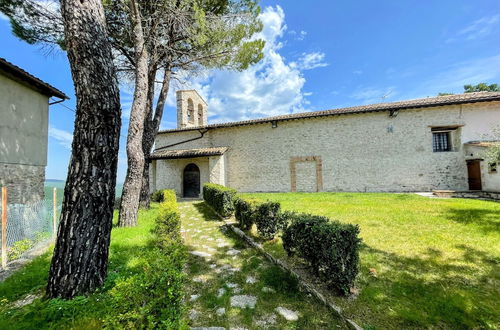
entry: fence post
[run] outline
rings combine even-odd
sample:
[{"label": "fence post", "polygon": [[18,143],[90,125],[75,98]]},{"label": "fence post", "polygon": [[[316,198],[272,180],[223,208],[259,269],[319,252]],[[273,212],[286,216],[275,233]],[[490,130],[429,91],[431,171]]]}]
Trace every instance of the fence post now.
[{"label": "fence post", "polygon": [[57,189],[55,186],[53,189],[53,236],[55,237],[57,234]]},{"label": "fence post", "polygon": [[2,243],[1,250],[2,264],[2,268],[5,269],[7,268],[7,187],[2,187]]}]

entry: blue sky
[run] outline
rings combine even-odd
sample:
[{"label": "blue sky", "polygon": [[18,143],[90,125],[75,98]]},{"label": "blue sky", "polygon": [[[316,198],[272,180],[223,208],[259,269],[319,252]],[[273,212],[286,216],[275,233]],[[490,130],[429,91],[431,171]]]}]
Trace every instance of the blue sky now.
[{"label": "blue sky", "polygon": [[[258,36],[266,40],[265,57],[262,62],[244,72],[210,71],[196,77],[186,77],[183,83],[174,85],[168,101],[161,128],[175,128],[175,103],[173,91],[178,88],[197,88],[209,103],[209,121],[213,123],[282,114],[431,96],[441,92],[461,92],[464,84],[481,82],[500,83],[500,2],[496,0],[467,1],[463,0],[409,1],[384,0],[374,1],[266,1],[261,1],[264,31]],[[38,46],[28,45],[11,35],[8,21],[0,17],[0,56],[10,61],[65,92],[72,99],[63,103],[71,109],[75,109],[75,100],[69,65],[65,54],[59,51],[49,52]],[[55,105],[50,107],[49,148],[46,178],[64,179],[67,171],[74,120],[74,113],[63,106]],[[129,86],[124,83],[122,90],[123,124],[120,151],[118,181],[123,182],[126,169],[125,143],[129,109],[132,97]]]}]

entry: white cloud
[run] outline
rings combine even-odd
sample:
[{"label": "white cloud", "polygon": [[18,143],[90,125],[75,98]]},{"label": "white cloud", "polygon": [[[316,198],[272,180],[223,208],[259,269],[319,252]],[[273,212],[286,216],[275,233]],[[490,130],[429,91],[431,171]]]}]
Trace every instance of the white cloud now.
[{"label": "white cloud", "polygon": [[[216,70],[203,77],[188,79],[189,83],[181,84],[180,88],[192,88],[197,90],[209,104],[209,114],[211,122],[216,122],[240,120],[304,111],[309,102],[305,99],[306,95],[302,90],[306,81],[302,71],[327,65],[324,61],[325,53],[317,52],[308,54],[304,53],[297,62],[288,63],[279,52],[283,45],[281,41],[286,30],[285,15],[280,6],[264,8],[260,18],[263,23],[264,28],[256,37],[266,41],[263,60],[257,64],[242,72]],[[175,96],[172,90],[169,96],[167,104],[175,107]],[[163,127],[170,126],[171,123],[162,123]]]},{"label": "white cloud", "polygon": [[49,129],[49,137],[53,138],[54,139],[60,144],[66,148],[71,150],[71,145],[73,138],[73,134],[67,131],[55,128],[55,127],[50,126]]},{"label": "white cloud", "polygon": [[499,29],[500,25],[500,14],[495,14],[497,15],[483,17],[472,22],[464,28],[457,33],[456,37],[449,38],[446,42],[451,42],[463,40],[468,40],[470,41],[486,37],[494,32]]},{"label": "white cloud", "polygon": [[364,74],[363,73],[363,71],[361,70],[355,70],[354,69],[353,74],[358,75]]},{"label": "white cloud", "polygon": [[325,57],[325,54],[321,52],[313,52],[311,53],[303,53],[297,62],[294,62],[290,63],[290,66],[295,67],[301,70],[309,70],[321,67],[329,66],[327,65],[329,64],[324,61]]}]

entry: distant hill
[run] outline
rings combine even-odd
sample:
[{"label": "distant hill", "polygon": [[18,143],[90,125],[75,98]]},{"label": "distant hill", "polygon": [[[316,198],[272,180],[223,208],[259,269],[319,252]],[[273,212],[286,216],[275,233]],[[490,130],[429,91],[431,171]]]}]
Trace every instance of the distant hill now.
[{"label": "distant hill", "polygon": [[[57,188],[58,190],[58,194],[60,191],[61,195],[61,197],[65,186],[65,181],[63,180],[51,179],[47,179],[45,180],[45,184],[46,196],[49,191],[51,191],[51,190],[47,188]],[[116,191],[115,193],[116,197],[120,197],[122,192],[123,186],[122,182],[116,185]]]}]

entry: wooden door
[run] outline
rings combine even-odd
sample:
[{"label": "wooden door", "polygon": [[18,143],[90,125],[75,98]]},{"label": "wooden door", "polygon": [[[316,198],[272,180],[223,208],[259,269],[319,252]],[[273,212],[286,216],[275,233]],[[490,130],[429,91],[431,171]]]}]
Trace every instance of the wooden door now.
[{"label": "wooden door", "polygon": [[468,172],[468,176],[469,190],[482,190],[481,174],[480,161],[481,160],[469,160],[471,161],[467,161]]}]

